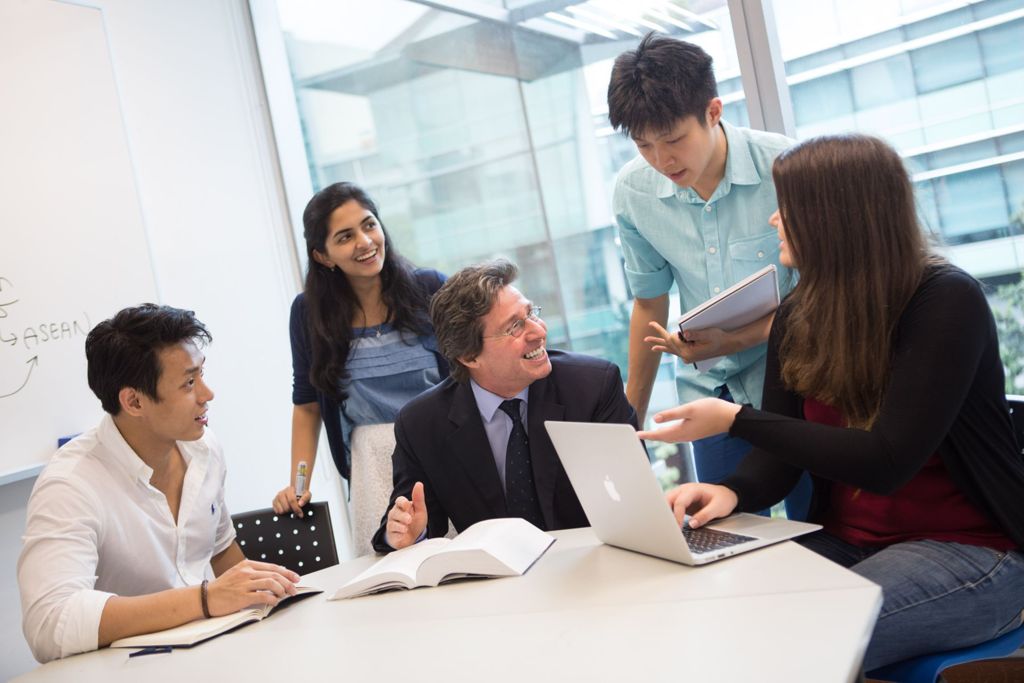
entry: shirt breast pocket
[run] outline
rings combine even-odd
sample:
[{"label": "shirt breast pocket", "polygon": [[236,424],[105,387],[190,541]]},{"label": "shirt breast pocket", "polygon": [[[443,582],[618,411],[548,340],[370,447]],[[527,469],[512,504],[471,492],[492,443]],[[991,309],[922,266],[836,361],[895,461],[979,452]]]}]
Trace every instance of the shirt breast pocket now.
[{"label": "shirt breast pocket", "polygon": [[778,259],[780,244],[777,233],[773,231],[753,236],[729,241],[728,247],[732,269],[732,281],[737,282],[760,270],[770,264],[778,265]]},{"label": "shirt breast pocket", "polygon": [[219,524],[221,520],[221,512],[217,498],[212,496],[198,504],[189,521],[189,535],[199,541],[199,547],[205,546],[211,549],[216,544]]}]

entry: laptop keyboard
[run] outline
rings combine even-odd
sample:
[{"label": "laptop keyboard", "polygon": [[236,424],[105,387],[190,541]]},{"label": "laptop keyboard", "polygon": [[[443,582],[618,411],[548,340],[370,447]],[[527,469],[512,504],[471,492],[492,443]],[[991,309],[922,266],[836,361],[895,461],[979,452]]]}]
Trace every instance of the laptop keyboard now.
[{"label": "laptop keyboard", "polygon": [[752,537],[706,528],[692,529],[684,525],[681,529],[685,539],[692,553],[697,554],[710,552],[757,539]]}]

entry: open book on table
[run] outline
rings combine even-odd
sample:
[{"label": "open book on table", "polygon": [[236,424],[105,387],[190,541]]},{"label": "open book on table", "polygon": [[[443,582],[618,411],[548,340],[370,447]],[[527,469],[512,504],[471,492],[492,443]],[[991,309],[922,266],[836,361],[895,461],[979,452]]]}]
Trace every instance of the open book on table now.
[{"label": "open book on table", "polygon": [[283,597],[276,606],[264,605],[248,608],[226,615],[197,620],[172,628],[152,633],[123,638],[111,643],[110,648],[134,648],[167,646],[172,647],[189,647],[210,639],[246,624],[262,620],[278,607],[318,593],[323,593],[322,589],[302,586],[298,586],[296,595]]},{"label": "open book on table", "polygon": [[335,600],[366,595],[387,590],[433,586],[459,579],[523,575],[554,541],[553,537],[520,518],[501,518],[482,521],[471,526],[453,539],[441,538],[428,539],[389,554],[349,581],[334,593],[328,600]]},{"label": "open book on table", "polygon": [[[760,270],[698,306],[685,313],[679,320],[679,328],[681,332],[711,328],[719,328],[728,332],[737,329],[755,321],[776,310],[780,302],[776,266],[772,264]],[[698,371],[704,372],[715,366],[724,356],[719,356],[699,361],[694,364]]]}]

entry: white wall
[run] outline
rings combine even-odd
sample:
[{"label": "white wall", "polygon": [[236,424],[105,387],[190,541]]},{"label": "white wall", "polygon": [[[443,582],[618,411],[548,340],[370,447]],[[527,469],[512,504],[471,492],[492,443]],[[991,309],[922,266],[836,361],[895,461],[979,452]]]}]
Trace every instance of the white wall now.
[{"label": "white wall", "polygon": [[[273,494],[288,481],[291,371],[287,328],[288,307],[301,282],[281,187],[247,6],[244,0],[91,0],[85,3],[103,10],[142,207],[162,303],[194,309],[215,336],[207,353],[207,376],[216,393],[209,422],[224,445],[229,465],[227,503],[236,511],[268,506]],[[5,650],[0,660],[0,681],[36,665],[23,641],[14,571],[31,481],[0,486],[0,640]],[[342,507],[330,459],[322,451],[313,484],[317,499],[327,498],[337,516]],[[349,552],[341,532],[339,552]]]},{"label": "white wall", "polygon": [[24,530],[26,506],[33,480],[25,480],[3,485],[0,489],[0,557],[4,558],[0,566],[0,640],[3,644],[3,654],[0,658],[0,680],[6,680],[13,675],[26,671],[36,665],[21,632],[20,621],[20,600],[16,579],[16,562],[20,546],[20,537]]}]

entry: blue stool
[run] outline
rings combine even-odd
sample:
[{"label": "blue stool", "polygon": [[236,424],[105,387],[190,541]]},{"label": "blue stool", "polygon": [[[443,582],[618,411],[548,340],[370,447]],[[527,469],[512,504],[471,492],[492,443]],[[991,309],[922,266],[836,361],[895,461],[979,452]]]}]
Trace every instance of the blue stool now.
[{"label": "blue stool", "polygon": [[956,665],[981,660],[1002,658],[1013,653],[1024,644],[1024,624],[1006,634],[975,646],[920,656],[878,668],[865,674],[867,678],[904,683],[935,683],[943,670]]}]

